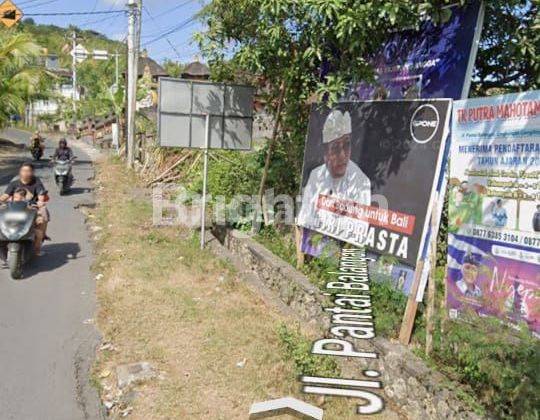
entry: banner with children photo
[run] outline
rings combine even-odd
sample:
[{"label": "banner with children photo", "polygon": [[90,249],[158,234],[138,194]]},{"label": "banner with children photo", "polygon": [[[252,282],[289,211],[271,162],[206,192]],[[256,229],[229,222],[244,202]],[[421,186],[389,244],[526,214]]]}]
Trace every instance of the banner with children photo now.
[{"label": "banner with children photo", "polygon": [[457,317],[462,309],[471,309],[482,315],[492,315],[513,323],[524,321],[534,333],[540,334],[540,98],[540,90],[523,93],[467,100],[454,102],[450,162],[448,225],[449,234],[448,253],[448,306],[451,317]]}]

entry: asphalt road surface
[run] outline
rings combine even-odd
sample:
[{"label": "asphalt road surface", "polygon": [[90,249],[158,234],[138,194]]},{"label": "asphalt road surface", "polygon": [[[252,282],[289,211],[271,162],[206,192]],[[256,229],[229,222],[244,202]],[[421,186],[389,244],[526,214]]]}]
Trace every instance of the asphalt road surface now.
[{"label": "asphalt road surface", "polygon": [[[88,381],[88,373],[98,341],[98,335],[93,323],[96,302],[93,276],[90,271],[92,260],[92,248],[84,223],[84,216],[73,207],[80,202],[92,201],[90,178],[93,174],[92,165],[88,155],[72,141],[70,145],[78,158],[74,167],[75,181],[71,195],[60,197],[57,193],[52,175],[52,170],[44,160],[37,164],[37,173],[49,191],[51,198],[48,206],[51,214],[48,234],[53,240],[44,244],[45,255],[37,258],[25,267],[23,280],[11,280],[7,268],[0,268],[0,419],[33,420],[72,420],[101,418],[97,394]],[[0,133],[0,138],[6,138],[16,142],[28,142],[29,133],[10,129]],[[20,157],[10,164],[4,163],[0,180],[2,192],[12,170],[20,163]],[[55,142],[49,140],[44,158],[52,154]]]}]

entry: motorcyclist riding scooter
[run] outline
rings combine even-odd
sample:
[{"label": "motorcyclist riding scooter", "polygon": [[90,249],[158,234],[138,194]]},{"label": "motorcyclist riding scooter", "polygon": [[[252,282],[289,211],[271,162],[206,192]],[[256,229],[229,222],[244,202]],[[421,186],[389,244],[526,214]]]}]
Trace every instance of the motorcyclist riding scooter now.
[{"label": "motorcyclist riding scooter", "polygon": [[67,140],[63,138],[59,140],[59,145],[55,152],[51,157],[54,165],[53,169],[55,180],[59,190],[60,195],[62,195],[70,189],[74,179],[72,173],[72,164],[75,157],[71,149],[67,145]]},{"label": "motorcyclist riding scooter", "polygon": [[30,150],[34,160],[38,161],[39,160],[40,160],[43,155],[44,149],[43,136],[42,138],[39,132],[40,131],[36,131],[30,140]]},{"label": "motorcyclist riding scooter", "polygon": [[46,237],[46,231],[49,218],[49,214],[45,204],[48,200],[47,192],[39,178],[34,175],[34,166],[30,163],[24,163],[19,170],[19,178],[9,184],[4,194],[0,195],[0,203],[6,203],[0,209],[0,258],[8,263],[13,278],[20,278],[22,274],[22,265],[31,259],[34,254],[41,255],[42,242]]}]

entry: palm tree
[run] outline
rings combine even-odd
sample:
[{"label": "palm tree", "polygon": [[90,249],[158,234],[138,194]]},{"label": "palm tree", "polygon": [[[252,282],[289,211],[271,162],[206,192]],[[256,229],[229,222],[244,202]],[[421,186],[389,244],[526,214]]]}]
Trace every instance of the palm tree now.
[{"label": "palm tree", "polygon": [[43,85],[43,81],[47,73],[43,69],[36,66],[36,61],[39,56],[41,49],[37,44],[33,42],[30,35],[12,30],[0,30],[0,128],[6,125],[11,115],[24,113],[25,104],[43,94],[40,89]]}]

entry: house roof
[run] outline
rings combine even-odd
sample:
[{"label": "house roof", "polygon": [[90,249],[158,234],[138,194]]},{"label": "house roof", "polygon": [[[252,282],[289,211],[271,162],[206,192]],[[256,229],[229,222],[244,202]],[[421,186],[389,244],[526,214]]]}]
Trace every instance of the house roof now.
[{"label": "house roof", "polygon": [[[168,76],[168,74],[163,67],[158,64],[157,62],[146,55],[146,52],[143,51],[139,56],[138,61],[138,76],[141,77],[144,75],[145,68],[148,67],[151,76],[154,77]],[[126,76],[126,71],[124,71],[122,75]]]},{"label": "house roof", "polygon": [[210,77],[210,71],[208,66],[198,61],[194,61],[186,66],[181,76],[185,78],[194,77]]},{"label": "house roof", "polygon": [[152,77],[164,76],[168,76],[168,74],[163,67],[159,65],[156,61],[147,56],[141,55],[138,61],[138,75],[141,76],[143,75],[146,67],[148,67]]}]

